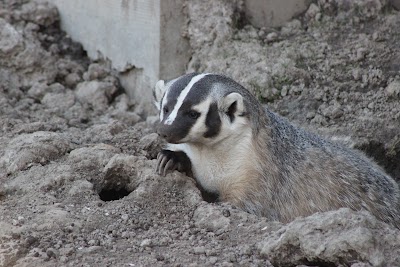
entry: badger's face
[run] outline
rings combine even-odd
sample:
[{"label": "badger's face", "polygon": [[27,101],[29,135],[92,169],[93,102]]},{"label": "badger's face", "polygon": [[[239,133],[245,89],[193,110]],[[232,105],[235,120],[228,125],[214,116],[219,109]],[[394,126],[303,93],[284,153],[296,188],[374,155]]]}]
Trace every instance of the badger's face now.
[{"label": "badger's face", "polygon": [[170,143],[196,143],[206,145],[215,143],[229,136],[247,123],[245,116],[245,109],[242,95],[231,90],[236,83],[226,77],[212,74],[200,74],[192,73],[180,77],[166,84],[161,80],[155,85],[154,95],[159,114],[160,121],[156,131]]}]

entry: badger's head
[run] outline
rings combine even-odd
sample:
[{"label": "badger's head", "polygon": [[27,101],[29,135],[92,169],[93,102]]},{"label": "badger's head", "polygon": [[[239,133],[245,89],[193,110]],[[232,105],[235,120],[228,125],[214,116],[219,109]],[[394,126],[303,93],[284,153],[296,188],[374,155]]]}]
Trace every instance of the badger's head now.
[{"label": "badger's head", "polygon": [[153,92],[155,99],[155,103],[159,111],[159,116],[160,120],[157,130],[158,134],[164,138],[170,143],[195,143],[205,145],[211,145],[217,143],[222,140],[236,135],[245,129],[250,129],[249,110],[254,106],[259,105],[253,96],[244,88],[232,80],[224,76],[212,74],[202,74],[192,73],[177,78],[165,84],[162,80],[158,81]]}]

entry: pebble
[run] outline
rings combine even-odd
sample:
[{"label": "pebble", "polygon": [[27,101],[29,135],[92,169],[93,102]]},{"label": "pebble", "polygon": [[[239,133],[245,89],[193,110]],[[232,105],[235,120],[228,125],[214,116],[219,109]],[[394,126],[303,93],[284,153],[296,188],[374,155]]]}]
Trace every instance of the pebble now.
[{"label": "pebble", "polygon": [[396,98],[396,97],[400,97],[400,80],[395,80],[388,85],[385,90],[388,96]]},{"label": "pebble", "polygon": [[210,265],[211,264],[215,264],[218,260],[218,258],[216,257],[210,257],[209,260]]},{"label": "pebble", "polygon": [[145,239],[140,243],[140,247],[145,247],[143,248],[150,247],[152,246],[152,240],[150,239]]},{"label": "pebble", "polygon": [[58,256],[58,251],[52,248],[48,248],[46,251],[47,256],[50,258],[57,258]]},{"label": "pebble", "polygon": [[74,89],[79,82],[81,81],[81,77],[76,73],[69,73],[64,79],[65,83],[69,88]]},{"label": "pebble", "polygon": [[[316,4],[312,3],[311,4],[305,14],[306,17],[310,19],[316,19],[316,17],[319,13],[320,14],[320,9]],[[320,19],[320,15],[319,16]]]},{"label": "pebble", "polygon": [[287,86],[283,86],[281,90],[281,96],[283,96],[283,97],[287,95],[288,93],[288,87]]},{"label": "pebble", "polygon": [[276,32],[272,32],[268,34],[267,33],[266,40],[268,42],[273,42],[277,40],[278,38],[278,34]]},{"label": "pebble", "polygon": [[199,246],[201,247],[194,247],[193,250],[194,254],[198,255],[203,254],[205,254],[205,247],[203,246]]}]

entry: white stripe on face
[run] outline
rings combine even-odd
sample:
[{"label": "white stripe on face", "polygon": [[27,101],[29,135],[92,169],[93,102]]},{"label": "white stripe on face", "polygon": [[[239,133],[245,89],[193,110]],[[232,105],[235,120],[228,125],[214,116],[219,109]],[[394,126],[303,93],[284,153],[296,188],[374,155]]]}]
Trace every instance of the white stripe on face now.
[{"label": "white stripe on face", "polygon": [[193,77],[189,83],[181,92],[174,107],[174,108],[168,117],[165,121],[164,124],[171,125],[174,121],[176,118],[178,111],[182,105],[184,100],[188,94],[195,83],[196,83],[207,75],[209,74],[201,74]]},{"label": "white stripe on face", "polygon": [[169,91],[170,86],[169,88],[168,86],[168,88],[164,94],[162,101],[160,113],[160,123],[163,119],[164,115],[164,111],[163,109],[167,102],[167,97],[166,97]]}]

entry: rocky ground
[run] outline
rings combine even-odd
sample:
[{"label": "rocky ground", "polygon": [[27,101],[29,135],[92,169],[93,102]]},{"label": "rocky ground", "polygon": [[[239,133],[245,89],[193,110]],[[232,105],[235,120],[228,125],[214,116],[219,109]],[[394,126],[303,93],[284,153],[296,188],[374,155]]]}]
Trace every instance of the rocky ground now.
[{"label": "rocky ground", "polygon": [[[89,61],[80,45],[73,42],[60,30],[57,10],[53,6],[22,0],[5,0],[0,2],[0,266],[279,266],[400,266],[400,230],[377,220],[366,212],[354,212],[347,209],[317,214],[285,224],[273,222],[243,212],[226,203],[209,203],[204,201],[193,180],[176,172],[163,177],[154,174],[155,158],[163,142],[154,132],[153,125],[157,118],[141,116],[134,99],[128,99],[108,63]],[[187,30],[194,54],[187,70],[220,72],[232,77],[246,86],[271,108],[298,124],[345,142],[375,158],[396,180],[400,180],[400,13],[382,0],[352,1],[320,0],[311,5],[306,14],[278,29],[257,29],[247,24],[239,1],[196,1],[188,1],[187,8],[190,19]]]}]

